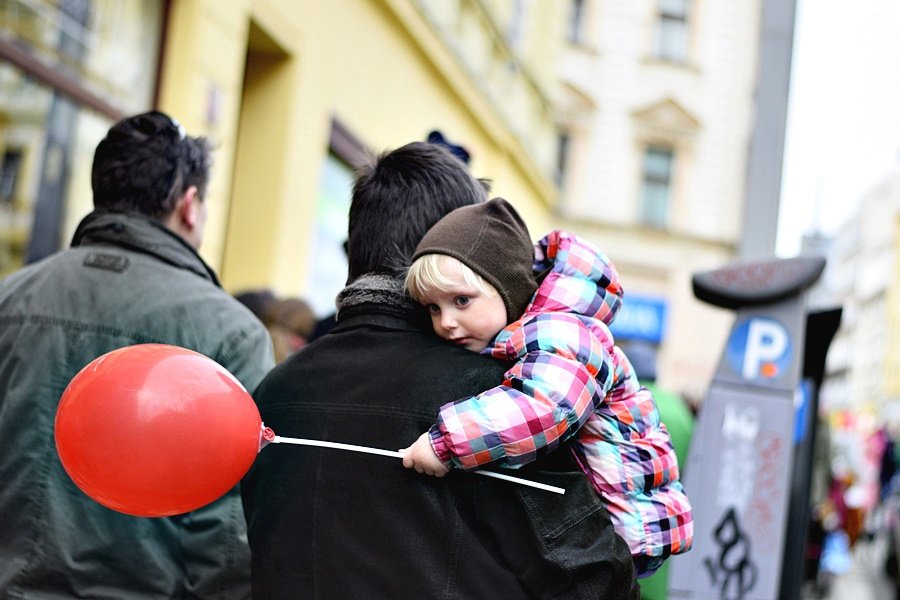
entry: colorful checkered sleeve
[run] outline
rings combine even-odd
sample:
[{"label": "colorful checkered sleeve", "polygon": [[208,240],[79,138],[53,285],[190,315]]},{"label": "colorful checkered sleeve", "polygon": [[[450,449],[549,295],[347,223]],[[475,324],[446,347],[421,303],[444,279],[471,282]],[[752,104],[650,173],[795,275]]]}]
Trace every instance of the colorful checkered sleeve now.
[{"label": "colorful checkered sleeve", "polygon": [[494,357],[519,360],[507,371],[503,384],[476,396],[444,405],[440,410],[438,421],[431,431],[432,444],[440,459],[462,469],[472,469],[489,464],[514,468],[534,460],[577,432],[613,384],[613,374],[610,356],[611,338],[602,341],[577,315],[554,313],[522,319],[509,326],[498,335],[491,350]]},{"label": "colorful checkered sleeve", "polygon": [[571,449],[596,490],[604,499],[617,533],[628,543],[642,578],[653,573],[667,556],[687,551],[691,547],[693,535],[693,518],[690,503],[679,480],[678,462],[667,430],[660,420],[655,400],[649,390],[640,386],[632,372],[630,363],[617,347],[614,352],[618,383],[581,429]]},{"label": "colorful checkered sleeve", "polygon": [[534,272],[544,274],[544,278],[530,304],[526,309],[527,314],[554,312],[567,312],[600,320],[607,325],[611,323],[621,306],[624,292],[615,268],[607,256],[590,243],[564,231],[551,231],[535,245]]}]

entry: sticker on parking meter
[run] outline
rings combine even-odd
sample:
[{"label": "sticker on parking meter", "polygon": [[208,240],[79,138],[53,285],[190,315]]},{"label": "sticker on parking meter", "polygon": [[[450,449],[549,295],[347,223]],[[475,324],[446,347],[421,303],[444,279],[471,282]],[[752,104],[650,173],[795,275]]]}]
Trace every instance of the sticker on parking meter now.
[{"label": "sticker on parking meter", "polygon": [[727,343],[726,354],[729,364],[733,370],[747,380],[773,379],[784,374],[790,365],[792,350],[790,336],[786,328],[776,320],[768,318],[752,317],[736,325]]}]

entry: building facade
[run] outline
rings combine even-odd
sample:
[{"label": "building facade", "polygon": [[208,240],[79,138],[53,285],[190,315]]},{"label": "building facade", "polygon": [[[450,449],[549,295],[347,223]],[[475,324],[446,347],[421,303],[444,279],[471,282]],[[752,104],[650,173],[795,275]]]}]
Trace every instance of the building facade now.
[{"label": "building facade", "polygon": [[[0,271],[7,272],[42,255],[27,252],[32,239],[43,239],[43,255],[64,245],[78,221],[90,208],[89,170],[93,148],[111,123],[124,115],[156,107],[171,113],[193,134],[210,136],[216,147],[209,220],[202,255],[219,271],[228,290],[269,287],[281,294],[309,296],[320,313],[326,311],[346,278],[342,246],[353,170],[367,155],[427,137],[434,129],[470,150],[472,174],[492,180],[494,193],[513,199],[535,229],[544,229],[556,194],[553,178],[556,139],[553,71],[560,49],[566,3],[526,3],[505,1],[337,0],[327,2],[282,0],[77,0],[9,0],[0,9],[0,63],[6,83],[0,93],[0,142],[14,155],[3,164],[12,207],[0,216],[0,256],[8,256]],[[46,218],[39,208],[40,187],[54,178],[41,169],[62,165],[66,180]],[[42,147],[60,121],[77,133],[63,132],[63,156]],[[61,99],[73,112],[56,118],[41,95]],[[60,49],[72,38],[79,59]]]},{"label": "building facade", "polygon": [[696,402],[702,399],[724,344],[733,313],[696,301],[690,285],[692,273],[718,268],[735,260],[740,240],[749,148],[752,132],[762,2],[721,3],[698,0],[577,2],[581,20],[571,23],[568,48],[560,69],[569,110],[562,128],[569,159],[561,184],[560,216],[565,224],[597,242],[612,258],[625,280],[626,299],[622,326],[612,328],[626,348],[633,339],[654,349],[659,382]]},{"label": "building facade", "polygon": [[616,264],[625,282],[626,306],[614,329],[624,345],[645,344],[657,369],[659,383],[697,402],[703,398],[733,315],[693,299],[690,275],[734,261],[740,239],[748,149],[752,128],[762,0],[734,3],[699,0],[173,0],[9,0],[0,5],[0,148],[4,152],[0,183],[0,275],[63,246],[91,204],[89,176],[93,147],[118,117],[155,107],[174,115],[190,133],[209,136],[216,146],[203,257],[219,272],[228,291],[264,288],[308,299],[318,314],[327,314],[345,278],[344,238],[353,171],[368,155],[427,137],[435,129],[470,152],[472,174],[492,181],[493,194],[507,198],[521,210],[535,238],[554,227],[568,228],[597,243]]},{"label": "building facade", "polygon": [[880,472],[881,468],[882,430],[896,441],[900,436],[900,297],[900,168],[896,168],[860,199],[859,208],[824,245],[827,262],[826,269],[811,298],[813,309],[842,308],[841,322],[827,354],[825,375],[820,394],[820,414],[828,426],[832,470],[850,472],[865,492],[865,508],[870,511],[877,503],[881,492]]},{"label": "building facade", "polygon": [[154,104],[166,4],[123,0],[48,2],[44,0],[11,0],[0,3],[0,210],[0,276],[60,248],[90,205],[90,166],[94,148],[111,123],[124,114],[143,110]]},{"label": "building facade", "polygon": [[826,377],[822,392],[822,409],[843,427],[851,419],[855,433],[866,434],[872,428],[886,424],[900,437],[900,343],[900,307],[898,303],[900,284],[897,265],[900,246],[900,170],[896,170],[862,198],[859,210],[838,232],[831,243],[825,277],[825,289],[834,306],[841,306],[843,310],[841,325],[828,356]]}]

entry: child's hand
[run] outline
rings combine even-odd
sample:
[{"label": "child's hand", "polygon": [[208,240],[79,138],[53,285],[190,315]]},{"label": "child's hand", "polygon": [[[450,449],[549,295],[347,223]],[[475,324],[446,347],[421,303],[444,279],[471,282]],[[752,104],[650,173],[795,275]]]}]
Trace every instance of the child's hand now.
[{"label": "child's hand", "polygon": [[442,463],[435,453],[431,445],[429,433],[425,432],[410,446],[399,451],[403,457],[402,461],[405,468],[414,468],[417,472],[439,477],[443,477],[450,469]]}]

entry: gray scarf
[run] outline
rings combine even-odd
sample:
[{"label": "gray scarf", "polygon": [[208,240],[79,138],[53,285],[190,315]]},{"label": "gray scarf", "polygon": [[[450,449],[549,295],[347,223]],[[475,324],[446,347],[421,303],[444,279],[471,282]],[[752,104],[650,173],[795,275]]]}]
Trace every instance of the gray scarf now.
[{"label": "gray scarf", "polygon": [[379,310],[406,317],[414,313],[422,307],[407,295],[402,277],[380,274],[367,274],[358,278],[346,287],[337,295],[336,302],[337,317],[351,313],[353,309],[365,305],[376,305]]}]

